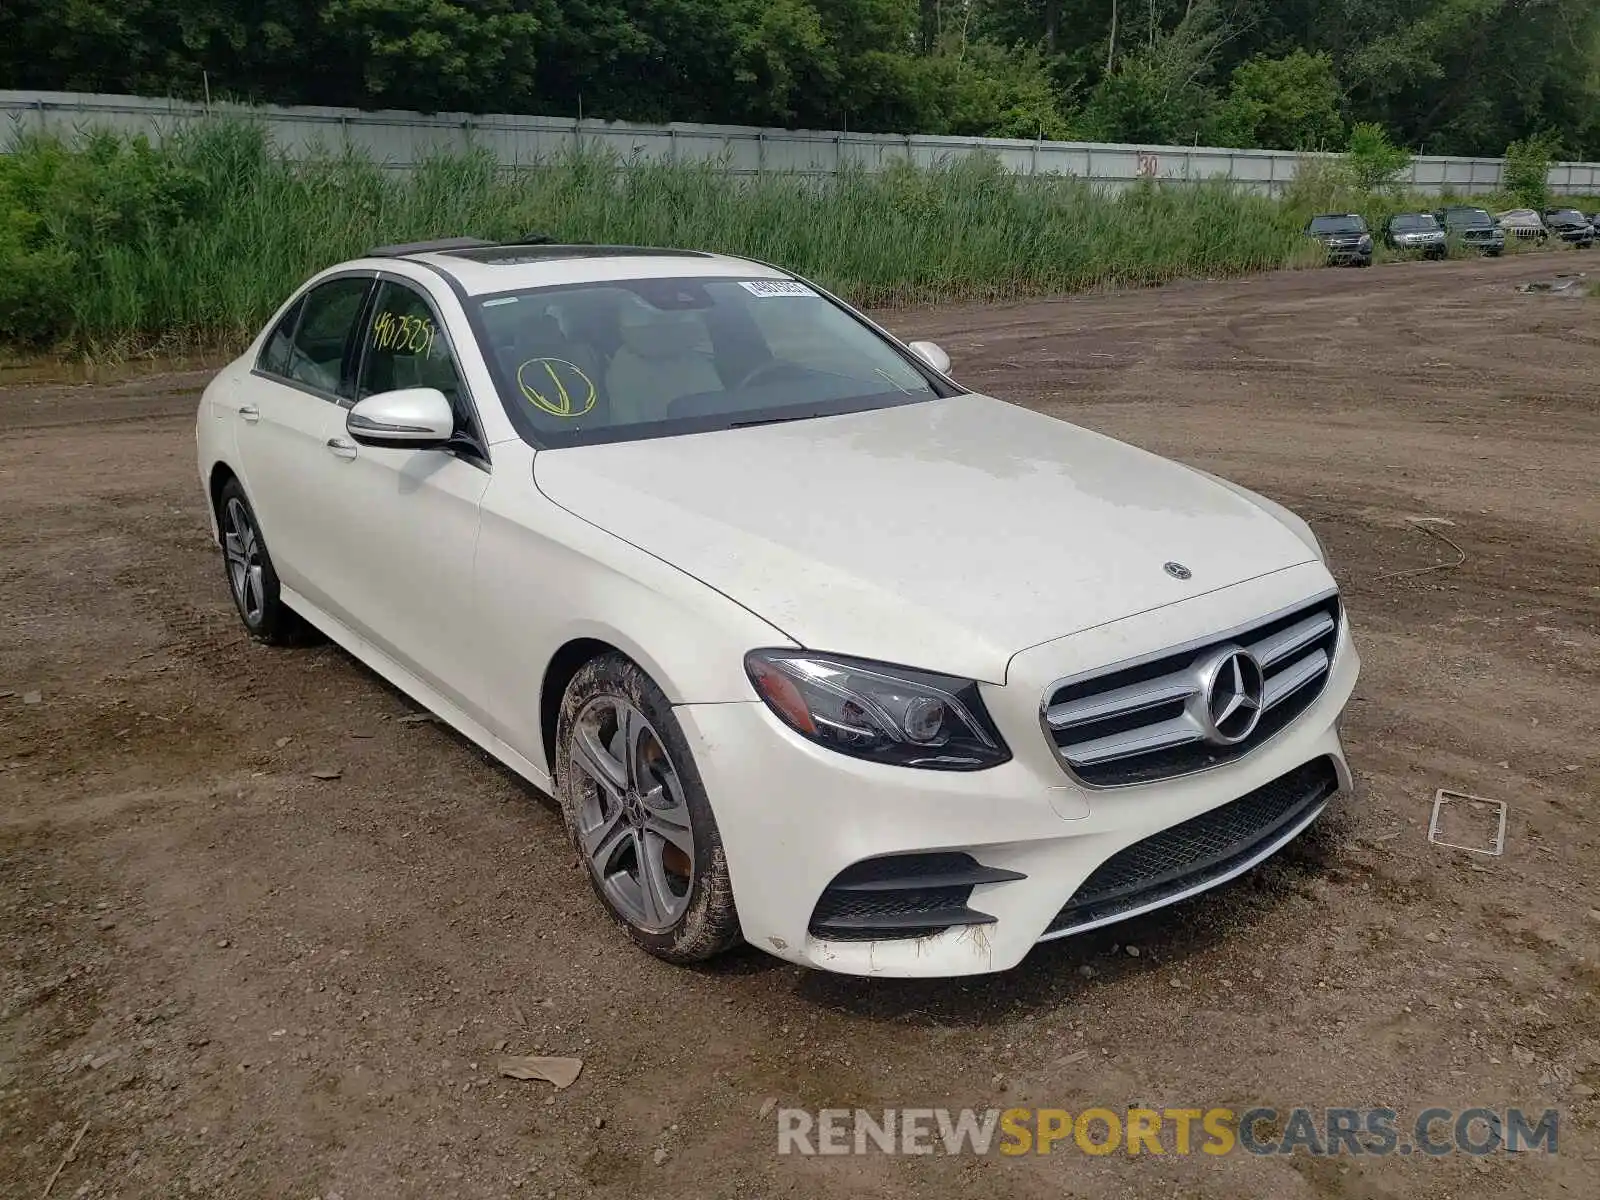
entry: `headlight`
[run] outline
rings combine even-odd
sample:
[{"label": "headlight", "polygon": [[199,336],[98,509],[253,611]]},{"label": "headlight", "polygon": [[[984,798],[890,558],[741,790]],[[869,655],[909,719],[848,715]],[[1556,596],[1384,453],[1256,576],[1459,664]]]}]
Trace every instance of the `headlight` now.
[{"label": "headlight", "polygon": [[1359,247],[1364,250],[1372,248],[1373,242],[1372,238],[1369,234],[1365,234],[1360,238]]},{"label": "headlight", "polygon": [[887,764],[942,770],[978,770],[1006,762],[1011,756],[988,716],[974,681],[861,659],[788,650],[760,650],[747,653],[744,663],[753,686],[772,711],[798,734],[840,753]]}]

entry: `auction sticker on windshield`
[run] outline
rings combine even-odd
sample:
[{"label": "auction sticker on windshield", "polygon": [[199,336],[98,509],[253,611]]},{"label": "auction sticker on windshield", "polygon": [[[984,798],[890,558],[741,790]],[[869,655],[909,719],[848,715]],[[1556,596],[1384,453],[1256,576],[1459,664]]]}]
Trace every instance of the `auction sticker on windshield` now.
[{"label": "auction sticker on windshield", "polygon": [[739,285],[757,297],[814,297],[817,293],[805,284],[794,281],[782,280],[763,280],[761,281],[742,281]]}]

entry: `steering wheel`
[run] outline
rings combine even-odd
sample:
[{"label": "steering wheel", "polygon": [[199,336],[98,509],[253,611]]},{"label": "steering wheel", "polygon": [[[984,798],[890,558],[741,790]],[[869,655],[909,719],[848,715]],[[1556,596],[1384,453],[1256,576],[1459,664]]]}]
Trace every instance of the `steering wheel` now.
[{"label": "steering wheel", "polygon": [[773,358],[757,365],[738,380],[734,387],[740,389],[754,385],[759,382],[770,382],[785,377],[803,377],[811,374],[810,369],[791,361]]}]

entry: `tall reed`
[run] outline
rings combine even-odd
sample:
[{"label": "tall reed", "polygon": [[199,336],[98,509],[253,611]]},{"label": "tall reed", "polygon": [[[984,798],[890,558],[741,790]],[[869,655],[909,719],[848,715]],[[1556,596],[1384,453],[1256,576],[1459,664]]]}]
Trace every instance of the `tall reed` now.
[{"label": "tall reed", "polygon": [[982,156],[926,169],[901,164],[877,174],[853,170],[829,179],[782,173],[737,177],[717,163],[629,164],[601,152],[573,152],[534,167],[504,168],[483,152],[440,156],[398,172],[351,153],[321,153],[291,162],[257,125],[221,120],[192,126],[156,145],[98,133],[71,145],[47,138],[25,138],[0,157],[0,275],[14,282],[0,286],[0,342],[50,344],[93,355],[235,343],[250,337],[281,299],[311,273],[382,243],[461,235],[503,240],[540,232],[563,240],[702,248],[770,260],[865,305],[1005,298],[1254,271],[1315,260],[1302,235],[1305,203],[1279,203],[1220,183],[1180,186],[1147,184],[1115,195],[1071,177],[1016,177]]}]

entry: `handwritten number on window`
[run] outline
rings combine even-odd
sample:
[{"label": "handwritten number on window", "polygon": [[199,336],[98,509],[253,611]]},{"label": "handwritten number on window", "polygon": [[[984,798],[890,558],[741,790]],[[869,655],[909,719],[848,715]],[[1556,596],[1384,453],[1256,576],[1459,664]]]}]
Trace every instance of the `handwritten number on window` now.
[{"label": "handwritten number on window", "polygon": [[436,341],[437,330],[432,320],[422,316],[400,315],[385,311],[375,319],[372,326],[371,339],[374,348],[390,352],[431,355]]}]

